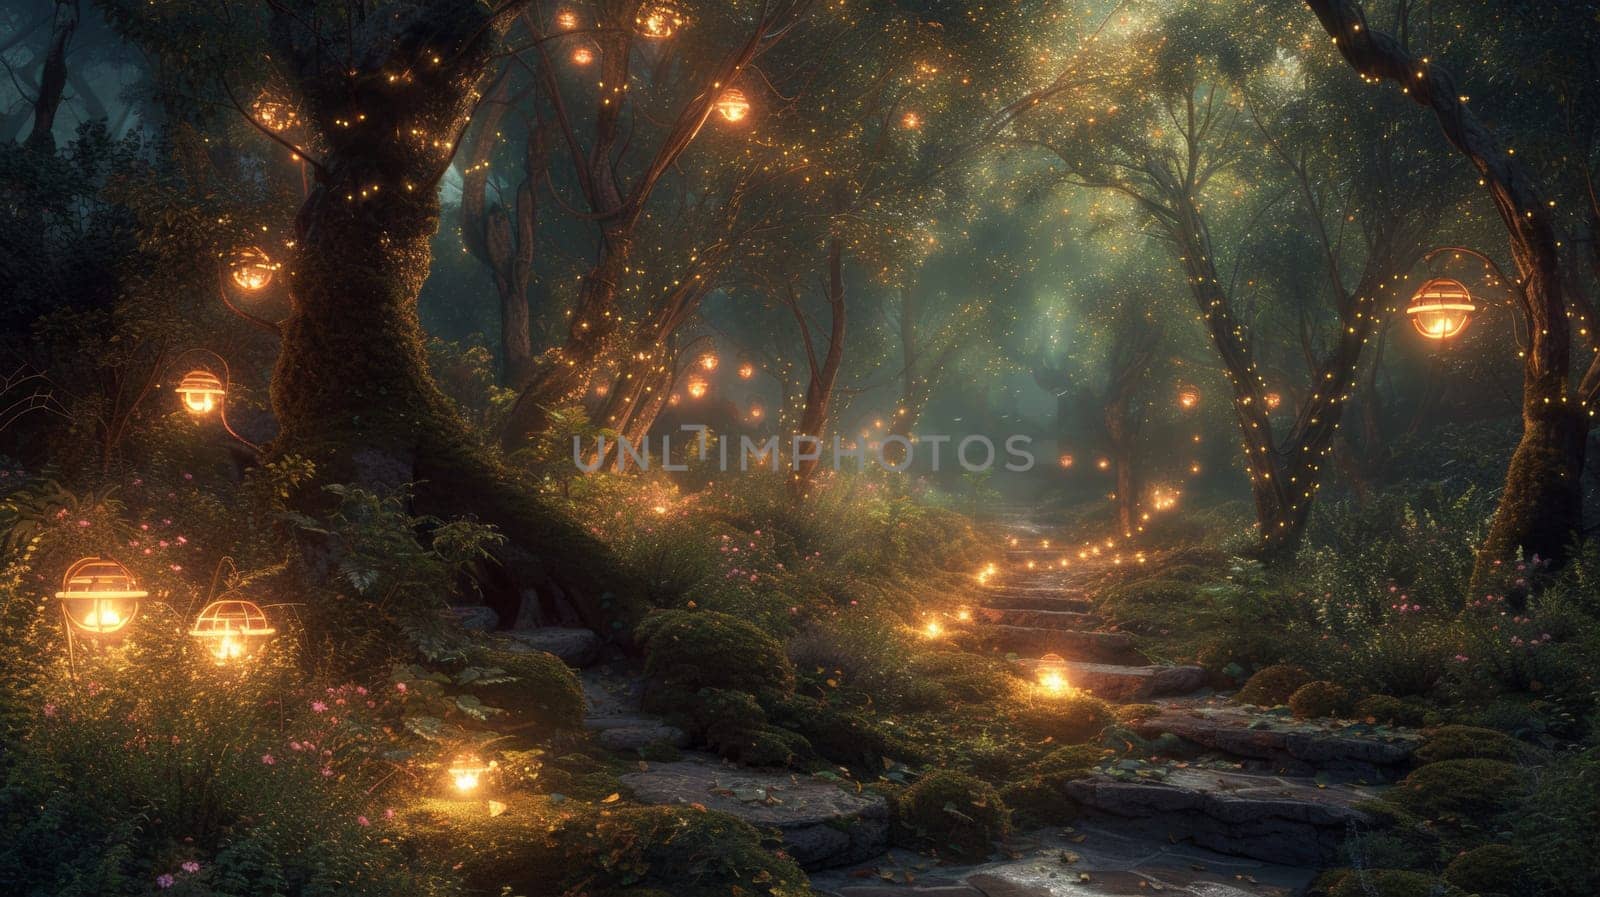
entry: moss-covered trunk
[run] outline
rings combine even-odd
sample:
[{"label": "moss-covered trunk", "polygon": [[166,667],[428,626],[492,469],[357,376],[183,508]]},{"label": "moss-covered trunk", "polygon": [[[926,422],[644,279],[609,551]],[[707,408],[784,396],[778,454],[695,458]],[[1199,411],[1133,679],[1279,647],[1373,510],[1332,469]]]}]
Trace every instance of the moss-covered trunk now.
[{"label": "moss-covered trunk", "polygon": [[327,34],[310,31],[305,17],[285,13],[274,27],[324,149],[313,155],[316,180],[297,218],[297,238],[289,269],[292,304],[272,385],[273,405],[281,428],[272,453],[303,456],[316,464],[319,482],[344,482],[386,492],[414,483],[416,512],[444,517],[474,516],[499,528],[508,538],[494,604],[513,614],[524,601],[538,604],[536,619],[610,628],[628,591],[605,549],[573,524],[526,493],[474,440],[430,375],[416,301],[430,266],[430,242],[439,224],[437,182],[451,159],[454,140],[468,119],[499,32],[487,9],[471,0],[437,0],[429,4],[395,6],[392,18],[368,22],[351,36],[350,58],[363,60],[359,68],[328,64]]}]

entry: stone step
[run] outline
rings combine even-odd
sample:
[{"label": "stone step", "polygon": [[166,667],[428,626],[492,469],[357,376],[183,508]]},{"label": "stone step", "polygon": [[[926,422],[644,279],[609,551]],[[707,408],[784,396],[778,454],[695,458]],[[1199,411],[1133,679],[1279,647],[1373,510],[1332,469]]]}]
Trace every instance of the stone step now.
[{"label": "stone step", "polygon": [[1071,611],[1081,613],[1087,613],[1093,610],[1093,602],[1079,593],[1065,590],[1049,590],[1032,593],[1005,592],[986,595],[981,601],[981,607],[1009,610]]},{"label": "stone step", "polygon": [[761,829],[778,829],[786,850],[804,869],[813,870],[861,862],[881,854],[889,847],[890,810],[886,799],[880,795],[848,791],[833,782],[789,772],[758,770],[728,766],[707,755],[695,755],[681,762],[649,763],[644,770],[623,775],[620,780],[639,802],[650,804],[699,805],[739,817]]},{"label": "stone step", "polygon": [[1172,702],[1155,715],[1131,723],[1132,728],[1147,739],[1170,733],[1206,749],[1253,761],[1292,774],[1330,773],[1341,778],[1380,782],[1401,777],[1422,737],[1414,732],[1336,721],[1304,721],[1217,702],[1194,703]]},{"label": "stone step", "polygon": [[974,628],[973,633],[978,642],[995,650],[1027,657],[1039,657],[1045,654],[1054,653],[1070,660],[1085,660],[1104,663],[1143,663],[1133,645],[1133,638],[1128,633],[1034,628],[1004,625],[983,625]]},{"label": "stone step", "polygon": [[1159,894],[1172,897],[1287,897],[1304,892],[1315,876],[1315,869],[1277,865],[1231,856],[1098,823],[1079,824],[1063,831],[1050,830],[1015,836],[1007,845],[1009,858],[967,866],[939,865],[934,859],[899,848],[865,866],[821,872],[811,877],[812,892],[827,897],[1127,897],[1131,895]]},{"label": "stone step", "polygon": [[984,623],[1042,629],[1078,630],[1093,630],[1103,622],[1097,616],[1075,610],[1053,609],[1048,610],[981,607],[974,611],[975,620]]},{"label": "stone step", "polygon": [[596,734],[596,741],[609,749],[621,752],[636,751],[651,745],[662,743],[685,748],[690,740],[686,732],[640,710],[643,681],[613,670],[591,669],[581,673],[579,677],[586,703],[584,727]]},{"label": "stone step", "polygon": [[[1208,676],[1203,667],[1182,665],[1122,665],[1067,661],[1066,677],[1070,686],[1082,690],[1112,703],[1136,703],[1158,698],[1191,694],[1205,687]],[[1018,662],[1031,675],[1038,661],[1033,658]]]},{"label": "stone step", "polygon": [[1376,826],[1377,818],[1357,808],[1358,803],[1376,797],[1375,791],[1350,785],[1319,786],[1314,780],[1226,770],[1172,767],[1163,782],[1149,779],[1123,780],[1100,774],[1066,784],[1066,793],[1091,815],[1138,823],[1149,835],[1191,843],[1221,853],[1288,865],[1315,866],[1334,863],[1340,842],[1350,830]]},{"label": "stone step", "polygon": [[494,633],[508,651],[544,651],[554,655],[573,668],[582,669],[592,666],[599,661],[601,654],[601,641],[598,635],[591,630],[582,628],[540,627],[541,628],[512,629]]}]

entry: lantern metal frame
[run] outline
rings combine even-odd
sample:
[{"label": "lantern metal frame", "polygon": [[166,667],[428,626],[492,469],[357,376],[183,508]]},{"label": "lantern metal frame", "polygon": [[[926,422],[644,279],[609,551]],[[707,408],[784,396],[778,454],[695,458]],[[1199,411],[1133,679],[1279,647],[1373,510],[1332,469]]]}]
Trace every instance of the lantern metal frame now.
[{"label": "lantern metal frame", "polygon": [[[174,390],[180,397],[186,410],[195,415],[205,415],[221,407],[227,391],[221,380],[209,370],[198,369],[185,374]],[[204,403],[198,407],[194,400],[197,396]]]},{"label": "lantern metal frame", "polygon": [[[262,452],[261,447],[242,436],[233,428],[227,418],[227,404],[226,397],[231,391],[231,370],[225,358],[210,349],[195,347],[180,353],[168,364],[169,368],[177,367],[180,361],[192,354],[202,354],[214,360],[221,368],[220,390],[215,394],[220,399],[217,403],[218,417],[225,431],[234,439],[258,454]],[[186,381],[202,371],[191,371],[174,388],[174,392],[181,392]],[[185,409],[192,411],[184,398]]]},{"label": "lantern metal frame", "polygon": [[[1436,277],[1425,281],[1414,293],[1405,310],[1415,330],[1427,339],[1445,341],[1458,337],[1466,331],[1478,309],[1468,288],[1457,279],[1446,277]],[[1424,320],[1424,315],[1443,314],[1441,318]],[[1438,328],[1429,325],[1438,322]]]},{"label": "lantern metal frame", "polygon": [[230,661],[247,659],[263,644],[278,632],[261,607],[236,590],[230,590],[209,603],[198,614],[187,634],[199,640],[220,666]]},{"label": "lantern metal frame", "polygon": [[739,87],[730,86],[722,90],[713,102],[713,107],[725,122],[732,125],[742,124],[749,119],[754,107],[748,95]]},{"label": "lantern metal frame", "polygon": [[[246,321],[256,328],[280,337],[282,333],[281,322],[276,322],[263,318],[240,307],[230,299],[230,282],[237,286],[232,275],[230,257],[220,258],[217,269],[220,300],[228,310]],[[252,246],[248,251],[261,252]]]},{"label": "lantern metal frame", "polygon": [[1038,689],[1053,697],[1067,695],[1073,690],[1067,674],[1067,662],[1060,654],[1048,653],[1040,658],[1035,667],[1035,676]]},{"label": "lantern metal frame", "polygon": [[[128,625],[138,615],[141,601],[149,596],[148,591],[140,588],[136,579],[126,566],[109,557],[94,556],[82,558],[71,565],[63,576],[62,588],[54,594],[61,606],[70,637],[80,633],[98,643],[110,643],[121,639]],[[124,614],[120,613],[114,626],[103,622],[106,606],[114,602],[128,611]],[[95,621],[90,622],[91,613]]]}]

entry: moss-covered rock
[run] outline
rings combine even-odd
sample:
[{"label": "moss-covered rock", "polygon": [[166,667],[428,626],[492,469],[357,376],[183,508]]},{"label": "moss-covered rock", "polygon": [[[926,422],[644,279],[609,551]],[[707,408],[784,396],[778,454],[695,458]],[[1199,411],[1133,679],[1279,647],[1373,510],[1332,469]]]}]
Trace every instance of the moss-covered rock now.
[{"label": "moss-covered rock", "polygon": [[1415,756],[1418,762],[1425,764],[1448,760],[1473,759],[1495,760],[1510,763],[1526,763],[1538,760],[1542,752],[1532,746],[1496,730],[1462,725],[1446,725],[1428,731],[1421,746],[1416,751]]},{"label": "moss-covered rock", "polygon": [[1312,681],[1312,675],[1302,668],[1291,664],[1276,664],[1264,668],[1253,674],[1235,696],[1236,702],[1264,706],[1278,706],[1286,703],[1299,688]]},{"label": "moss-covered rock", "polygon": [[903,739],[892,733],[866,712],[840,707],[802,695],[788,695],[772,702],[768,712],[772,723],[803,736],[817,755],[833,764],[843,765],[871,777],[880,774],[885,769],[885,760],[918,761],[921,753]]},{"label": "moss-covered rock", "polygon": [[794,689],[795,672],[780,642],[756,626],[731,615],[705,610],[662,610],[651,613],[638,627],[635,636],[646,652],[646,673],[654,687],[693,693],[703,688],[730,689],[757,695],[770,692],[787,693]]},{"label": "moss-covered rock", "polygon": [[1295,716],[1302,719],[1314,719],[1347,716],[1353,708],[1353,697],[1349,689],[1337,683],[1324,680],[1308,682],[1293,692],[1288,701],[1288,705]]},{"label": "moss-covered rock", "polygon": [[993,703],[1005,700],[1016,688],[1016,679],[1001,660],[974,653],[956,651],[931,651],[914,655],[907,666],[912,679],[934,686],[942,703]]},{"label": "moss-covered rock", "polygon": [[1052,738],[1059,744],[1075,744],[1095,739],[1115,719],[1110,707],[1104,701],[1089,695],[1077,692],[1071,694],[1038,699],[1017,707],[1012,712],[1013,719],[1022,730],[1040,738]]},{"label": "moss-covered rock", "polygon": [[1454,759],[1430,763],[1411,772],[1387,794],[1387,799],[1417,816],[1432,820],[1453,819],[1482,826],[1524,798],[1528,783],[1524,771],[1504,761],[1479,759]]},{"label": "moss-covered rock", "polygon": [[916,844],[958,859],[976,861],[986,857],[994,850],[994,842],[1008,834],[1010,827],[1009,811],[995,789],[983,781],[955,770],[937,770],[927,774],[901,794],[897,806],[897,816],[902,832]]},{"label": "moss-covered rock", "polygon": [[1452,859],[1441,875],[1448,883],[1469,893],[1490,897],[1494,895],[1508,895],[1520,891],[1527,880],[1526,861],[1518,849],[1507,845],[1489,844],[1466,851]]},{"label": "moss-covered rock", "polygon": [[1116,720],[1120,722],[1132,722],[1156,715],[1163,711],[1159,705],[1144,703],[1137,703],[1133,704],[1120,704],[1111,706]]},{"label": "moss-covered rock", "polygon": [[806,877],[793,862],[770,849],[757,829],[727,814],[674,807],[629,807],[605,810],[528,795],[510,795],[503,813],[489,817],[477,801],[423,800],[402,813],[400,825],[401,836],[421,854],[454,867],[471,890],[480,893],[556,894],[574,892],[605,894],[654,889],[680,897],[722,897],[736,893],[792,897],[810,897]]},{"label": "moss-covered rock", "polygon": [[480,648],[472,654],[472,665],[481,668],[497,668],[505,671],[514,680],[482,684],[468,683],[474,694],[485,703],[508,711],[516,722],[531,722],[541,729],[574,730],[582,727],[585,704],[581,686],[575,674],[558,658],[546,652],[517,652]]},{"label": "moss-covered rock", "polygon": [[1435,714],[1430,708],[1415,701],[1407,700],[1390,695],[1374,694],[1361,699],[1354,707],[1353,716],[1359,719],[1387,725],[1417,726],[1426,725]]},{"label": "moss-covered rock", "polygon": [[1101,749],[1088,745],[1074,745],[1056,749],[1041,759],[1024,767],[1016,778],[1001,789],[1000,796],[1019,821],[1031,825],[1060,825],[1072,822],[1078,816],[1078,807],[1066,790],[1067,783],[1092,775],[1102,754]]},{"label": "moss-covered rock", "polygon": [[1414,871],[1378,869],[1344,869],[1331,872],[1323,876],[1319,883],[1329,897],[1468,897],[1465,893],[1435,876]]}]

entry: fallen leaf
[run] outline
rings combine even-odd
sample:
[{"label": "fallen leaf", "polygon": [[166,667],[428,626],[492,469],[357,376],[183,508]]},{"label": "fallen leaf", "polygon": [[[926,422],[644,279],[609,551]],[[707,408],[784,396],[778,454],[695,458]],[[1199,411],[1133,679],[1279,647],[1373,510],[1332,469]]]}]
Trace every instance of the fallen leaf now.
[{"label": "fallen leaf", "polygon": [[601,801],[604,804],[609,804],[617,802],[621,799],[620,793],[613,792]]},{"label": "fallen leaf", "polygon": [[504,813],[507,809],[507,805],[501,801],[490,800],[488,803],[489,817],[496,817]]}]

